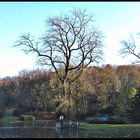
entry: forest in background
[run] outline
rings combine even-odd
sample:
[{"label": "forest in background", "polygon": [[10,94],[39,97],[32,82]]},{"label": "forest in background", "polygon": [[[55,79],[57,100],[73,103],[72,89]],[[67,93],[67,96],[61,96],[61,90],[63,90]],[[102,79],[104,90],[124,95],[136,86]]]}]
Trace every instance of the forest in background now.
[{"label": "forest in background", "polygon": [[[127,114],[135,118],[136,121],[139,121],[139,116],[140,112],[139,109],[139,105],[140,77],[140,65],[127,65],[113,66],[108,64],[101,67],[88,67],[84,70],[79,78],[70,84],[66,84],[66,90],[68,94],[67,100],[63,98],[62,92],[61,83],[57,76],[55,72],[40,70],[28,71],[24,70],[20,72],[18,76],[14,77],[6,77],[0,80],[0,106],[6,108],[10,108],[21,109],[27,112],[44,112],[42,111],[50,112],[63,113],[68,116],[74,119],[77,118],[82,119],[87,117],[85,116],[92,116],[100,114],[116,115],[119,114]],[[74,71],[72,71],[70,77],[72,77]],[[59,71],[61,74],[61,69]]]},{"label": "forest in background", "polygon": [[36,62],[40,67],[44,66],[51,71],[43,70],[26,71],[26,70],[21,71],[17,77],[6,77],[0,80],[0,105],[4,108],[19,109],[25,112],[54,112],[57,114],[63,113],[68,119],[85,119],[89,116],[96,116],[100,114],[113,115],[127,115],[134,121],[140,122],[139,116],[140,116],[139,108],[140,96],[139,97],[140,89],[140,65],[132,65],[139,63],[140,55],[133,35],[130,35],[129,40],[121,40],[122,47],[119,52],[122,56],[134,55],[137,59],[130,65],[113,66],[109,64],[101,66],[98,66],[103,59],[104,53],[103,54],[104,41],[103,43],[104,35],[96,26],[94,16],[85,9],[72,8],[69,13],[50,17],[45,21],[47,30],[41,36],[37,38],[33,35],[31,33],[21,34],[17,40],[13,45],[13,47],[18,47],[27,55],[32,54],[36,54]]}]

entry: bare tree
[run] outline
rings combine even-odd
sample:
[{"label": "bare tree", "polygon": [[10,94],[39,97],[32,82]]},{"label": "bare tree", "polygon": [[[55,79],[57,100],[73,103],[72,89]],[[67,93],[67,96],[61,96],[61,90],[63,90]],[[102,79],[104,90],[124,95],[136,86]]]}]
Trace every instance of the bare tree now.
[{"label": "bare tree", "polygon": [[[70,11],[68,15],[59,16],[53,17],[48,18],[46,22],[47,28],[47,30],[43,36],[36,41],[35,41],[34,37],[29,34],[25,34],[20,36],[19,40],[13,45],[16,46],[22,46],[23,51],[27,54],[30,53],[36,53],[37,55],[37,63],[42,66],[47,66],[52,67],[55,71],[62,85],[63,89],[63,95],[66,96],[65,87],[66,82],[72,83],[74,81],[80,76],[84,68],[91,66],[94,62],[98,63],[102,58],[103,54],[102,49],[102,39],[103,37],[101,32],[97,30],[95,26],[95,22],[93,18],[93,16],[90,16],[85,9],[72,9],[72,11]],[[68,76],[72,74],[73,72],[73,76]]]},{"label": "bare tree", "polygon": [[[140,63],[140,51],[138,50],[139,46],[137,46],[136,40],[135,40],[133,35],[131,34],[130,33],[129,38],[128,40],[122,40],[121,43],[123,45],[123,49],[122,47],[119,52],[121,56],[122,55],[124,57],[129,56],[127,55],[131,55],[135,57],[137,59],[131,63],[133,64]],[[140,35],[140,34],[136,34],[139,35]]]}]

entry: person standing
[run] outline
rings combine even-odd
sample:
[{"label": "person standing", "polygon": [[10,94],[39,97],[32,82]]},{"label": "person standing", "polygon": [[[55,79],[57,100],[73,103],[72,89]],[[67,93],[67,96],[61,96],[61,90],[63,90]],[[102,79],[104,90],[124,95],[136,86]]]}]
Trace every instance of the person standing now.
[{"label": "person standing", "polygon": [[61,114],[59,118],[61,124],[63,124],[64,116]]}]

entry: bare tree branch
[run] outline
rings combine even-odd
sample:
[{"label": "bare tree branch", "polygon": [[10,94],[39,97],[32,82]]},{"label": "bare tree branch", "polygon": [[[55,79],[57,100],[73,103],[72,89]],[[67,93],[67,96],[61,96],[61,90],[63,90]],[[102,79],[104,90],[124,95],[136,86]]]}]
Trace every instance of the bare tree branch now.
[{"label": "bare tree branch", "polygon": [[134,38],[132,34],[128,35],[130,36],[129,40],[125,40],[121,41],[121,43],[123,46],[124,47],[120,49],[119,54],[123,56],[124,57],[128,56],[129,55],[135,56],[138,60],[136,60],[133,62],[132,63],[132,64],[139,63],[140,57],[140,52],[137,51],[139,50],[135,50],[139,48],[138,47],[136,44],[136,40],[135,42]]},{"label": "bare tree branch", "polygon": [[[46,65],[47,66],[52,66],[58,76],[58,77],[62,83],[62,84],[67,80],[69,79],[68,74],[74,71],[75,72],[74,77],[76,77],[72,79],[74,79],[78,78],[81,74],[84,68],[88,67],[91,64],[98,61],[102,56],[102,37],[101,32],[94,28],[95,22],[93,16],[87,14],[87,10],[83,9],[73,9],[73,11],[69,14],[71,15],[62,16],[58,16],[49,18],[47,21],[48,30],[47,31],[43,37],[37,41],[35,41],[34,36],[33,38],[30,34],[22,35],[16,43],[15,46],[22,46],[23,51],[27,54],[32,53],[36,53],[38,57],[38,64],[42,65],[42,66]],[[59,74],[60,67],[61,65],[61,69],[63,72],[63,74]]]}]

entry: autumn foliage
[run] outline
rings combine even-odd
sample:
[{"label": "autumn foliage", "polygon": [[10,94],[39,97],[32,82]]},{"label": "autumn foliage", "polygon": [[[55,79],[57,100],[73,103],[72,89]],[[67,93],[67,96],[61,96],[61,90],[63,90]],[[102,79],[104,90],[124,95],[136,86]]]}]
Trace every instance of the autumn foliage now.
[{"label": "autumn foliage", "polygon": [[[44,71],[46,70],[23,71],[19,73],[19,76],[15,77],[6,77],[0,80],[0,104],[5,108],[14,108],[13,115],[18,116],[24,113],[25,114],[34,115],[39,119],[57,119],[57,114],[61,112],[65,114],[67,110],[65,109],[69,107],[69,113],[71,118],[76,118],[83,119],[87,116],[93,116],[97,114],[106,114],[110,115],[121,114],[132,114],[128,112],[139,112],[137,111],[132,111],[135,109],[132,104],[139,101],[136,99],[140,85],[140,65],[132,65],[112,66],[108,64],[101,67],[91,67],[85,68],[80,77],[76,79],[73,83],[64,85],[68,94],[67,98],[64,101],[61,89],[61,83],[54,72]],[[4,115],[4,109],[0,109],[0,116]],[[47,112],[55,112],[54,114]],[[139,108],[138,104],[137,108]]]}]

